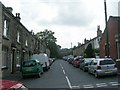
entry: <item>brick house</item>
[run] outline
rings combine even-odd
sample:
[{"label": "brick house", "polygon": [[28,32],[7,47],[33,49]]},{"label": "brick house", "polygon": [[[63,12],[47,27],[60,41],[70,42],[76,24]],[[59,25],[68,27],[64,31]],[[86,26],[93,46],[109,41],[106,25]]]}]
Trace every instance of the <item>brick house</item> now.
[{"label": "brick house", "polygon": [[[118,36],[120,35],[120,27],[119,29],[120,25],[120,21],[119,23],[120,19],[120,17],[116,17],[110,16],[107,24],[108,26],[108,33],[109,47],[109,56],[114,59],[120,58],[119,54],[120,55],[119,51],[120,53],[120,47],[118,42],[119,40]],[[106,55],[106,29],[105,29],[100,42],[100,57],[105,57]]]},{"label": "brick house", "polygon": [[[33,33],[33,32],[28,31],[26,27],[20,22],[21,18],[20,17],[20,13],[16,13],[16,15],[15,17],[12,13],[12,8],[10,7],[5,7],[0,1],[0,40],[1,38],[0,43],[0,58],[1,56],[0,60],[1,64],[0,65],[1,67],[0,74],[2,74],[2,77],[10,76],[8,75],[16,72],[21,70],[21,65],[22,61],[28,59],[35,53],[40,52],[38,53],[42,52],[41,50],[46,49],[39,41]],[[42,45],[42,49],[41,48]]]}]

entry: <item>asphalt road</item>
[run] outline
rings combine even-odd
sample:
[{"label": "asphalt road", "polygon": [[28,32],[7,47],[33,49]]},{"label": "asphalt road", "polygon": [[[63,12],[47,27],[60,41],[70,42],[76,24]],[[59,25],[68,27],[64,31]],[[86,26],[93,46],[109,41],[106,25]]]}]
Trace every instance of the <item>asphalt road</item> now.
[{"label": "asphalt road", "polygon": [[22,79],[21,82],[22,82],[30,88],[69,88],[73,89],[86,88],[104,88],[102,87],[107,88],[118,88],[119,84],[118,86],[118,76],[110,76],[98,78],[96,78],[92,75],[87,73],[88,72],[83,72],[81,69],[73,67],[73,66],[66,61],[62,60],[58,60],[54,62],[51,67],[50,70],[44,73],[41,78],[37,78],[32,76],[33,77],[29,77],[25,79]]}]

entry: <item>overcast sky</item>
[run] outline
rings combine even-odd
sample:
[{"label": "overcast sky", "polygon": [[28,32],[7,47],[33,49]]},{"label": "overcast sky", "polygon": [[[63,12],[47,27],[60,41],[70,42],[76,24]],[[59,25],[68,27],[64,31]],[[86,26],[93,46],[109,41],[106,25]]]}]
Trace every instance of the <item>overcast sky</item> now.
[{"label": "overcast sky", "polygon": [[[77,46],[78,42],[83,43],[85,38],[88,39],[93,38],[97,36],[97,25],[100,25],[100,27],[103,33],[105,27],[105,23],[104,6],[104,0],[2,0],[1,2],[7,7],[12,7],[13,9],[13,13],[15,16],[15,13],[20,13],[21,21],[24,26],[30,31],[32,30],[36,33],[44,30],[45,29],[51,30],[56,33],[55,34],[54,36],[57,38],[57,44],[58,44],[64,48],[70,48],[72,42],[72,47],[75,46]],[[109,17],[110,16],[118,16],[118,1],[120,1],[120,0],[106,0],[107,4],[107,9],[108,19]]]}]

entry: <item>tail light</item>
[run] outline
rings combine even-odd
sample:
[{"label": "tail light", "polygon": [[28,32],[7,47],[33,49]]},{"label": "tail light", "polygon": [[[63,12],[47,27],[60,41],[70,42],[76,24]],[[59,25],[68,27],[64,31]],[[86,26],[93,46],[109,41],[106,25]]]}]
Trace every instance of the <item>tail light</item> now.
[{"label": "tail light", "polygon": [[101,66],[97,66],[96,69],[101,69]]},{"label": "tail light", "polygon": [[81,62],[77,61],[77,65],[78,64]]}]

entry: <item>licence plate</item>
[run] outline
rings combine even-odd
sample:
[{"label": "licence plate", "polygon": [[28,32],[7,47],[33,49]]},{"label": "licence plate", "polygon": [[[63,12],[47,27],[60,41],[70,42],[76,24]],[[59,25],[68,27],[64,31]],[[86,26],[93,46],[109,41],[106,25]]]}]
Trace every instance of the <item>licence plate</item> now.
[{"label": "licence plate", "polygon": [[104,72],[108,73],[112,72],[112,70],[107,70]]}]

